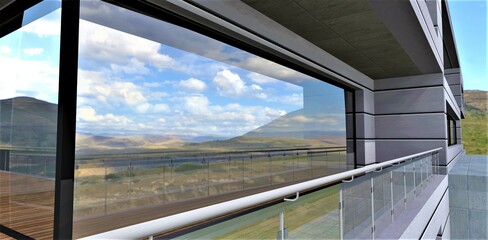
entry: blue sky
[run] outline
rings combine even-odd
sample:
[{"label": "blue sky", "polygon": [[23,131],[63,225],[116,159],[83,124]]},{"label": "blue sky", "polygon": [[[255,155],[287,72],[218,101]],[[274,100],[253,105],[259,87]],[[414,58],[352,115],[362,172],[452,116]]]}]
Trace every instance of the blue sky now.
[{"label": "blue sky", "polygon": [[[281,119],[266,130],[274,133],[295,132],[345,132],[344,90],[270,61],[186,29],[105,3],[94,1],[83,1],[81,13],[84,20],[80,20],[80,39],[79,50],[77,131],[84,134],[105,135],[151,135],[196,137],[209,136],[224,139],[245,134],[277,119]],[[57,102],[60,8],[28,24],[0,40],[0,66],[8,81],[0,81],[0,99],[22,96],[28,96],[53,103]]]},{"label": "blue sky", "polygon": [[453,25],[455,38],[458,50],[458,55],[460,62],[464,83],[464,89],[475,89],[488,91],[488,63],[487,34],[488,28],[487,11],[488,5],[486,0],[449,0],[449,5],[452,23]]}]

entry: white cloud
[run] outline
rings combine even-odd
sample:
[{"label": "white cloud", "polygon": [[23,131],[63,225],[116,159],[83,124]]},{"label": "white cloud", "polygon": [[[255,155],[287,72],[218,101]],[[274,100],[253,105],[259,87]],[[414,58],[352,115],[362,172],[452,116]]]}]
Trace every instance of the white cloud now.
[{"label": "white cloud", "polygon": [[264,113],[267,114],[265,115],[271,118],[276,118],[282,116],[286,114],[286,111],[276,109],[268,108],[270,107],[265,107],[264,109]]},{"label": "white cloud", "polygon": [[0,55],[10,55],[12,53],[12,49],[8,46],[0,46]]},{"label": "white cloud", "polygon": [[208,99],[208,98],[203,95],[190,95],[192,96],[188,96],[184,97],[184,109],[192,114],[200,115],[204,115],[209,114],[209,108],[208,108],[210,103]]},{"label": "white cloud", "polygon": [[[93,71],[79,70],[78,74],[79,78],[78,90],[78,94],[81,98],[81,103],[92,102],[89,104],[97,103],[99,107],[114,108],[125,108],[125,110],[131,109],[135,112],[140,113],[146,113],[169,112],[170,108],[168,105],[161,102],[163,97],[169,94],[162,92],[152,92],[150,91],[147,93],[145,88],[132,82],[128,82],[117,78],[109,73],[97,71]],[[154,103],[150,101],[159,101]]]},{"label": "white cloud", "polygon": [[301,107],[303,106],[303,95],[302,93],[298,94],[297,93],[293,93],[289,95],[276,96],[272,96],[274,97],[267,99],[271,102],[278,102],[283,104],[296,106]]},{"label": "white cloud", "polygon": [[32,97],[53,103],[57,103],[58,87],[58,68],[52,65],[54,63],[47,61],[41,61],[23,60],[15,58],[4,57],[0,57],[0,66],[2,70],[2,77],[3,81],[0,81],[0,99],[4,99],[19,96],[28,96]]},{"label": "white cloud", "polygon": [[135,58],[130,58],[129,62],[128,63],[124,65],[114,64],[110,64],[111,69],[116,73],[137,74],[141,75],[149,73],[149,69],[146,67],[145,63]]},{"label": "white cloud", "polygon": [[170,109],[168,105],[166,104],[157,104],[143,103],[135,106],[138,113],[166,113],[170,111]]},{"label": "white cloud", "polygon": [[84,106],[79,108],[78,109],[78,113],[77,115],[79,119],[80,120],[88,122],[99,122],[99,124],[118,124],[125,125],[133,123],[133,121],[129,118],[125,116],[117,116],[110,113],[101,115],[97,114],[95,109],[89,106]]},{"label": "white cloud", "polygon": [[157,121],[159,124],[163,124],[166,123],[166,119],[164,118],[158,118]]},{"label": "white cloud", "polygon": [[[157,101],[162,101],[163,98],[169,96],[169,94],[165,92],[157,91],[150,91],[150,92],[146,94],[148,100]],[[144,87],[147,87],[145,84]]]},{"label": "white cloud", "polygon": [[148,73],[145,64],[151,65],[161,71],[177,64],[170,56],[158,53],[161,47],[159,43],[100,25],[82,20],[80,22],[80,57],[84,59],[95,61],[102,66],[110,64],[113,69],[127,73],[133,74],[138,73]]},{"label": "white cloud", "polygon": [[217,90],[221,96],[234,97],[238,97],[242,96],[253,97],[261,99],[266,99],[267,95],[264,91],[262,87],[256,84],[248,85],[243,81],[237,73],[234,73],[227,69],[217,72],[213,80],[214,85],[216,86]]},{"label": "white cloud", "polygon": [[110,89],[104,89],[111,94],[107,94],[111,97],[113,97],[121,99],[126,103],[130,105],[137,105],[141,104],[146,103],[147,99],[143,95],[141,87],[138,86],[131,82],[113,82],[112,84],[112,88]]},{"label": "white cloud", "polygon": [[109,74],[95,71],[88,71],[80,70],[78,75],[80,84],[78,90],[79,95],[84,96],[95,96],[100,102],[107,102],[109,98],[111,102],[120,103],[133,106],[146,103],[147,99],[145,98],[141,87],[131,82],[120,81]]},{"label": "white cloud", "polygon": [[178,84],[179,87],[183,89],[195,92],[202,92],[206,90],[207,86],[203,81],[193,78],[189,78],[189,79],[181,81]]},{"label": "white cloud", "polygon": [[154,104],[152,107],[153,112],[157,113],[160,112],[169,112],[170,110],[169,106],[166,104]]},{"label": "white cloud", "polygon": [[240,96],[245,90],[245,85],[244,81],[240,78],[238,74],[232,72],[226,69],[225,70],[219,71],[216,75],[213,80],[215,85],[216,85],[218,92],[223,96]]},{"label": "white cloud", "polygon": [[27,49],[23,49],[24,54],[32,56],[37,55],[38,55],[44,52],[44,49],[42,48],[25,48]]}]

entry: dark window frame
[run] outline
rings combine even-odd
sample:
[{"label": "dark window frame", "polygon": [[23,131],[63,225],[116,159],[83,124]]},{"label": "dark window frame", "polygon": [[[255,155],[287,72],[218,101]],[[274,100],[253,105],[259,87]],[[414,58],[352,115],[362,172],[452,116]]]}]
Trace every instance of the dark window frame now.
[{"label": "dark window frame", "polygon": [[[57,139],[56,154],[56,162],[54,216],[53,239],[72,239],[73,215],[73,193],[75,154],[76,108],[76,101],[77,83],[79,18],[80,0],[61,0],[61,7],[60,60],[59,66],[58,97]],[[25,11],[43,0],[27,0],[25,1],[15,1],[4,8],[0,11],[0,37],[5,36],[14,31],[22,27],[22,21]],[[33,239],[7,227],[0,225],[0,232],[8,235],[14,238],[25,239]]]},{"label": "dark window frame", "polygon": [[448,146],[456,145],[457,143],[457,130],[456,121],[451,115],[447,114],[447,134]]}]

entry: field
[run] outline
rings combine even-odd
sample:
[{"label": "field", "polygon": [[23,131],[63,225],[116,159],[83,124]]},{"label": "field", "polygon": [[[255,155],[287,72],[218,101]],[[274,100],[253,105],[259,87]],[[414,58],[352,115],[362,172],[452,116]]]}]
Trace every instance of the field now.
[{"label": "field", "polygon": [[465,111],[466,109],[465,119],[461,121],[462,127],[462,138],[464,147],[468,155],[488,155],[488,92],[484,91],[465,90]]}]

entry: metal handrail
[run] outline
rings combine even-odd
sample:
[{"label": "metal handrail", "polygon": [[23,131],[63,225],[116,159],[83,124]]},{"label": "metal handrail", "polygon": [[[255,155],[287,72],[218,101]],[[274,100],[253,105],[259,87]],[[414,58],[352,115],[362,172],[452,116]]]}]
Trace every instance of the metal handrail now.
[{"label": "metal handrail", "polygon": [[144,238],[172,230],[173,230],[222,216],[278,199],[282,199],[287,196],[334,183],[362,175],[380,168],[391,166],[395,164],[409,160],[413,158],[432,153],[437,152],[443,148],[434,149],[403,157],[380,163],[373,164],[360,168],[316,179],[272,190],[228,201],[161,218],[129,226],[86,237],[81,239],[135,239]]}]

